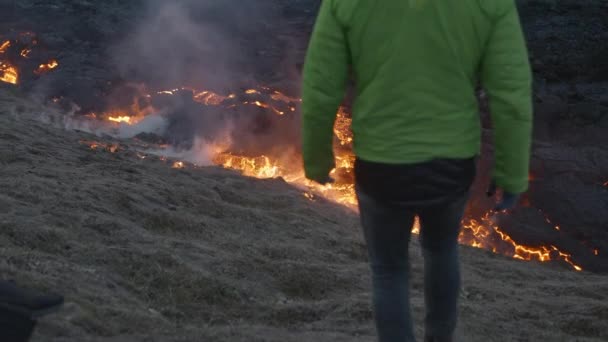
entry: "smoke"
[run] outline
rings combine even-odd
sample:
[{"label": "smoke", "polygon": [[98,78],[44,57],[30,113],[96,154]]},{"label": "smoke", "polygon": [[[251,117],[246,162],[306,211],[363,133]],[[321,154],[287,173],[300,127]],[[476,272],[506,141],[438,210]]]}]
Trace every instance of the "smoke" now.
[{"label": "smoke", "polygon": [[211,160],[215,152],[215,147],[207,142],[198,138],[197,138],[190,149],[186,150],[179,150],[174,147],[170,147],[162,149],[150,150],[145,150],[146,153],[165,157],[177,160],[188,162],[198,166],[207,166],[212,164]]},{"label": "smoke", "polygon": [[[143,10],[141,19],[134,23],[134,29],[112,49],[111,54],[122,79],[132,82],[145,84],[152,95],[152,105],[161,112],[131,127],[125,125],[119,132],[119,136],[129,138],[145,132],[158,135],[175,148],[175,152],[197,150],[196,155],[201,155],[203,142],[225,141],[224,136],[229,135],[231,143],[230,149],[240,151],[266,151],[287,141],[297,141],[296,117],[279,119],[272,111],[257,108],[237,109],[229,111],[223,108],[202,105],[194,101],[192,91],[172,91],[170,96],[154,95],[157,91],[179,89],[183,87],[201,90],[210,90],[222,95],[242,93],[244,89],[255,88],[265,75],[289,75],[281,59],[293,57],[287,48],[291,44],[284,44],[285,36],[279,37],[275,34],[280,32],[281,8],[275,1],[209,0],[180,0],[174,1],[152,0],[146,2],[147,8]],[[192,156],[180,156],[185,160]]]},{"label": "smoke", "polygon": [[141,20],[136,23],[134,31],[130,34],[113,50],[112,55],[122,77],[130,81],[140,80],[151,86],[169,88],[182,86],[203,87],[220,90],[231,88],[249,77],[253,69],[247,60],[255,54],[247,44],[262,19],[272,20],[271,9],[234,0],[191,0],[171,1],[155,0],[147,2],[147,7]]}]

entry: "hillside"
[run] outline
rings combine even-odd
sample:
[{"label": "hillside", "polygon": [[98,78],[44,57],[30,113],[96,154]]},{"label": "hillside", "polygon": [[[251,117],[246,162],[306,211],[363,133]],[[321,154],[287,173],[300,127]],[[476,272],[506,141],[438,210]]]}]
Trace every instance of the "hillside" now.
[{"label": "hillside", "polygon": [[[356,213],[321,199],[310,201],[283,180],[256,180],[216,167],[173,169],[169,163],[155,158],[138,159],[129,142],[121,142],[115,153],[103,148],[92,149],[81,140],[97,140],[101,143],[116,143],[55,126],[47,109],[5,90],[0,93],[0,226],[0,275],[35,288],[60,290],[66,297],[66,305],[59,313],[43,319],[32,341],[372,341],[374,336],[370,306],[368,268]],[[458,335],[461,341],[606,341],[608,337],[608,282],[606,276],[575,272],[561,267],[514,260],[469,247],[462,247],[464,287],[461,296],[461,317]],[[417,242],[412,242],[413,302],[418,334],[422,333],[421,257]]]}]

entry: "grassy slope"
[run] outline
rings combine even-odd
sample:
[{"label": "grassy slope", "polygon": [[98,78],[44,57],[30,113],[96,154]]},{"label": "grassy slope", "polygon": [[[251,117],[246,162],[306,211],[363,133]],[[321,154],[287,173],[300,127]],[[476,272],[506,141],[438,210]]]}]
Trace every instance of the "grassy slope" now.
[{"label": "grassy slope", "polygon": [[[44,318],[33,341],[151,341],[373,341],[366,257],[355,213],[321,200],[311,202],[281,180],[253,180],[216,168],[175,170],[159,160],[139,160],[127,143],[116,153],[93,151],[78,141],[94,137],[57,128],[36,119],[45,110],[4,92],[0,94],[0,247],[0,275],[41,289],[61,289],[68,301],[61,313]],[[464,283],[459,334],[463,341],[601,341],[608,338],[608,283],[605,276],[574,272],[543,265],[513,261],[463,246]],[[412,243],[413,295],[412,304],[420,334],[422,313],[421,264],[417,242]]]}]

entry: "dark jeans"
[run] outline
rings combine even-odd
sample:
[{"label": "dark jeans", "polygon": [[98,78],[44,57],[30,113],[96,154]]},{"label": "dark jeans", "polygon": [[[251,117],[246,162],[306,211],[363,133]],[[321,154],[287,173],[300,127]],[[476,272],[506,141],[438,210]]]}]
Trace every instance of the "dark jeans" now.
[{"label": "dark jeans", "polygon": [[[420,219],[421,227],[420,238],[424,260],[424,286],[426,310],[425,331],[427,341],[450,341],[456,326],[457,316],[457,301],[460,285],[460,277],[458,247],[458,238],[461,221],[467,201],[467,192],[452,192],[447,201],[422,201],[417,205],[405,195],[406,201],[387,200],[383,193],[370,195],[358,183],[357,190],[361,220],[368,249],[373,281],[373,302],[376,324],[380,342],[398,342],[415,341],[410,311],[409,294],[409,265],[408,246],[411,234],[411,230],[416,214]],[[466,177],[462,177],[461,189],[468,189],[474,176],[473,172]],[[407,189],[403,184],[396,184],[396,188]],[[368,189],[373,184],[368,181]]]}]

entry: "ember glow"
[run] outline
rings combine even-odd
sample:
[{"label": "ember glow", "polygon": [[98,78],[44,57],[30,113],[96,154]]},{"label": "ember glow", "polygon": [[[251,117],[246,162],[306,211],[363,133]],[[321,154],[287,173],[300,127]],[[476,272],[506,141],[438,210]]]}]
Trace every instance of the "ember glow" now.
[{"label": "ember glow", "polygon": [[[239,156],[226,153],[219,153],[213,159],[214,163],[223,167],[240,171],[243,175],[256,178],[282,178],[286,181],[308,190],[304,193],[307,198],[314,201],[315,193],[338,203],[354,208],[357,204],[354,188],[354,184],[338,182],[324,185],[319,184],[306,179],[303,170],[299,167],[301,161],[291,163],[269,158],[268,156],[250,157]],[[331,174],[335,174],[335,169]]]},{"label": "ember glow", "polygon": [[213,162],[226,168],[238,170],[242,172],[246,176],[258,178],[276,178],[286,176],[282,169],[278,165],[277,161],[272,161],[268,156],[261,156],[253,158],[247,157],[237,156],[227,153],[222,153],[217,155],[213,158]]},{"label": "ember glow", "polygon": [[21,56],[25,58],[29,58],[29,54],[30,54],[32,50],[25,48],[27,49],[23,49],[20,53]]},{"label": "ember glow", "polygon": [[120,123],[127,123],[127,124],[131,123],[131,117],[129,116],[121,116],[113,117],[112,116],[108,117],[109,122],[110,121]]},{"label": "ember glow", "polygon": [[41,75],[46,73],[53,69],[54,69],[59,66],[59,63],[55,60],[51,60],[47,63],[43,64],[42,63],[39,67],[34,73],[38,75]]},{"label": "ember glow", "polygon": [[195,93],[194,98],[195,101],[201,103],[205,105],[218,105],[228,98],[229,97],[222,96],[210,91],[201,91],[203,92]]},{"label": "ember glow", "polygon": [[[148,108],[142,108],[138,101],[134,101],[132,105],[128,108],[123,110],[112,110],[105,113],[100,117],[116,126],[116,124],[120,125],[124,124],[129,125],[134,125],[138,123],[151,113],[151,110]],[[94,117],[98,117],[95,113],[91,113]]]},{"label": "ember glow", "polygon": [[8,41],[4,41],[1,45],[0,43],[0,53],[5,53],[7,49],[11,46],[11,42],[7,40]]},{"label": "ember glow", "polygon": [[19,79],[19,75],[17,69],[13,66],[7,63],[1,62],[0,63],[0,81],[7,83],[13,84],[17,84]]},{"label": "ember glow", "polygon": [[81,139],[80,144],[88,146],[91,150],[104,150],[111,153],[115,153],[119,150],[120,146],[119,144],[115,143],[103,143],[95,141],[86,140],[82,140]]},{"label": "ember glow", "polygon": [[338,112],[336,121],[334,129],[334,133],[339,140],[341,146],[350,146],[353,141],[353,136],[352,132],[350,128],[352,123],[352,121],[349,116],[349,115],[344,107],[340,107]]}]

